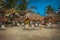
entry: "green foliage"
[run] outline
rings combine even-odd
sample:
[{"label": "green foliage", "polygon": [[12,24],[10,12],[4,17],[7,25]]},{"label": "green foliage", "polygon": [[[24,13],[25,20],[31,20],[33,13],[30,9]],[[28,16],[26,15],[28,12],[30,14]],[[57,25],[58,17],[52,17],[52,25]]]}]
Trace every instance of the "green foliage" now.
[{"label": "green foliage", "polygon": [[[11,8],[16,9],[26,9],[27,5],[26,4],[26,0],[0,0],[0,6],[1,6],[7,9],[13,9]],[[21,4],[20,4],[21,1],[23,3]],[[18,2],[19,2],[19,3],[18,3]]]},{"label": "green foliage", "polygon": [[47,5],[46,12],[47,14],[55,12],[54,11],[54,10],[52,6],[50,4],[48,7]]},{"label": "green foliage", "polygon": [[26,10],[27,8],[27,4],[26,0],[22,0],[22,2],[19,6],[18,4],[18,8],[20,8],[22,10]]},{"label": "green foliage", "polygon": [[1,0],[0,2],[0,6],[2,6],[8,9],[11,9],[16,7],[18,0]]}]

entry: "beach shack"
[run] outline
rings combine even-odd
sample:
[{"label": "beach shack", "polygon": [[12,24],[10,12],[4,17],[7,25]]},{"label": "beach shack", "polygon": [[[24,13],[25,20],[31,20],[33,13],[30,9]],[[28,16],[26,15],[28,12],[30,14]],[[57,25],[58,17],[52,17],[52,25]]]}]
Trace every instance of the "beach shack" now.
[{"label": "beach shack", "polygon": [[19,14],[16,10],[10,9],[12,10],[8,10],[5,16],[8,18],[8,24],[17,25],[17,24],[20,20],[20,15]]},{"label": "beach shack", "polygon": [[[25,17],[25,21],[27,21],[28,20],[29,22],[28,23],[29,23],[29,26],[32,27],[33,25],[34,27],[38,27],[39,26],[39,23],[42,23],[43,20],[43,17],[36,13],[33,13],[33,12],[29,12],[24,16]],[[26,20],[26,19],[28,19]]]},{"label": "beach shack", "polygon": [[0,8],[0,28],[3,29],[5,28],[5,23],[7,22],[7,18],[5,16],[5,12],[4,8]]}]

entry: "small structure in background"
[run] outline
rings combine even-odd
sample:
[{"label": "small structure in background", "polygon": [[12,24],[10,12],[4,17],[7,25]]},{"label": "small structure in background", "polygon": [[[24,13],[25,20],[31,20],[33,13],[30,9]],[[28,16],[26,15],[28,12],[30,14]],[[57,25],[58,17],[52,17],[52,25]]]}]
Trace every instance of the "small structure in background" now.
[{"label": "small structure in background", "polygon": [[5,23],[7,22],[7,18],[5,16],[5,12],[4,14],[5,9],[3,7],[1,8],[0,9],[0,29],[5,29]]},{"label": "small structure in background", "polygon": [[11,10],[8,10],[5,16],[8,17],[8,23],[12,24],[14,26],[15,25],[19,25],[20,17],[19,13],[15,10],[13,9],[9,9]]},{"label": "small structure in background", "polygon": [[54,26],[49,24],[51,23],[52,24],[56,24],[60,22],[60,16],[58,15],[56,14],[58,13],[51,13],[44,18],[45,22],[46,25],[50,25],[50,27]]},{"label": "small structure in background", "polygon": [[26,18],[27,19],[30,21],[28,22],[31,27],[31,28],[38,27],[39,27],[39,23],[42,23],[43,19],[43,17],[36,13],[30,12],[28,12],[25,16],[24,15],[25,19],[27,22]]}]

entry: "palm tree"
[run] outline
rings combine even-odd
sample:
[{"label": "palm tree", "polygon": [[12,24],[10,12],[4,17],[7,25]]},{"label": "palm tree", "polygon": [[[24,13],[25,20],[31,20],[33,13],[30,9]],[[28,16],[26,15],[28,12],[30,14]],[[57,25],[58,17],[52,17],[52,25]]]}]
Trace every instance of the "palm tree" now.
[{"label": "palm tree", "polygon": [[0,0],[0,7],[3,7],[7,9],[17,9],[15,10],[20,9],[18,10],[22,9],[20,10],[26,10],[27,8],[28,3],[27,0]]},{"label": "palm tree", "polygon": [[18,0],[0,0],[0,6],[2,6],[7,9],[13,9],[11,8],[15,9],[18,5],[18,2],[21,2]]},{"label": "palm tree", "polygon": [[47,5],[46,12],[48,14],[49,14],[52,13],[50,14],[54,13],[54,10],[52,6],[50,4],[48,7]]},{"label": "palm tree", "polygon": [[27,0],[21,0],[22,3],[18,5],[18,9],[19,8],[22,10],[26,10],[27,8],[27,4],[28,6]]},{"label": "palm tree", "polygon": [[48,20],[46,18],[45,22],[45,24],[47,20],[49,22],[49,20],[52,24],[52,19],[53,15],[51,15],[55,13],[53,8],[50,4],[48,7],[47,5],[46,11],[47,17],[45,17],[49,19]]},{"label": "palm tree", "polygon": [[[27,2],[26,2],[27,0],[0,0],[0,6],[5,8],[5,9],[8,9],[6,11],[12,10],[13,9],[13,10],[18,10],[18,11],[22,9],[24,10],[27,9]],[[22,12],[24,12],[22,11]],[[22,14],[23,14],[23,13]]]}]

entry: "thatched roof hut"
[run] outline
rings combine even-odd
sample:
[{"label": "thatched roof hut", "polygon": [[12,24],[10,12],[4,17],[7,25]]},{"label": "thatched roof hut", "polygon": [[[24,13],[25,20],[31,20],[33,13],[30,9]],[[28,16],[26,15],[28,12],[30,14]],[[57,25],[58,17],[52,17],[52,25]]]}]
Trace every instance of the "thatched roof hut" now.
[{"label": "thatched roof hut", "polygon": [[3,18],[0,18],[0,22],[7,22],[9,20],[5,17],[1,17]]},{"label": "thatched roof hut", "polygon": [[53,22],[60,21],[60,16],[56,14],[52,14],[47,16],[43,19],[46,20]]},{"label": "thatched roof hut", "polygon": [[60,16],[56,15],[55,15],[52,20],[55,21],[60,21]]},{"label": "thatched roof hut", "polygon": [[0,22],[7,22],[7,18],[5,16],[5,8],[1,7],[0,10]]},{"label": "thatched roof hut", "polygon": [[36,13],[30,13],[30,12],[26,14],[25,17],[27,19],[32,20],[36,20],[43,21],[43,17]]},{"label": "thatched roof hut", "polygon": [[19,16],[20,16],[18,12],[17,11],[13,9],[8,9],[10,10],[6,10],[5,15],[5,16],[9,16],[11,14],[15,14]]},{"label": "thatched roof hut", "polygon": [[16,17],[15,16],[14,21],[20,21],[21,19],[21,17]]},{"label": "thatched roof hut", "polygon": [[5,16],[7,16],[8,18],[8,16],[12,17],[14,21],[20,21],[20,15],[16,10],[12,9],[11,9],[7,11],[6,12]]}]

